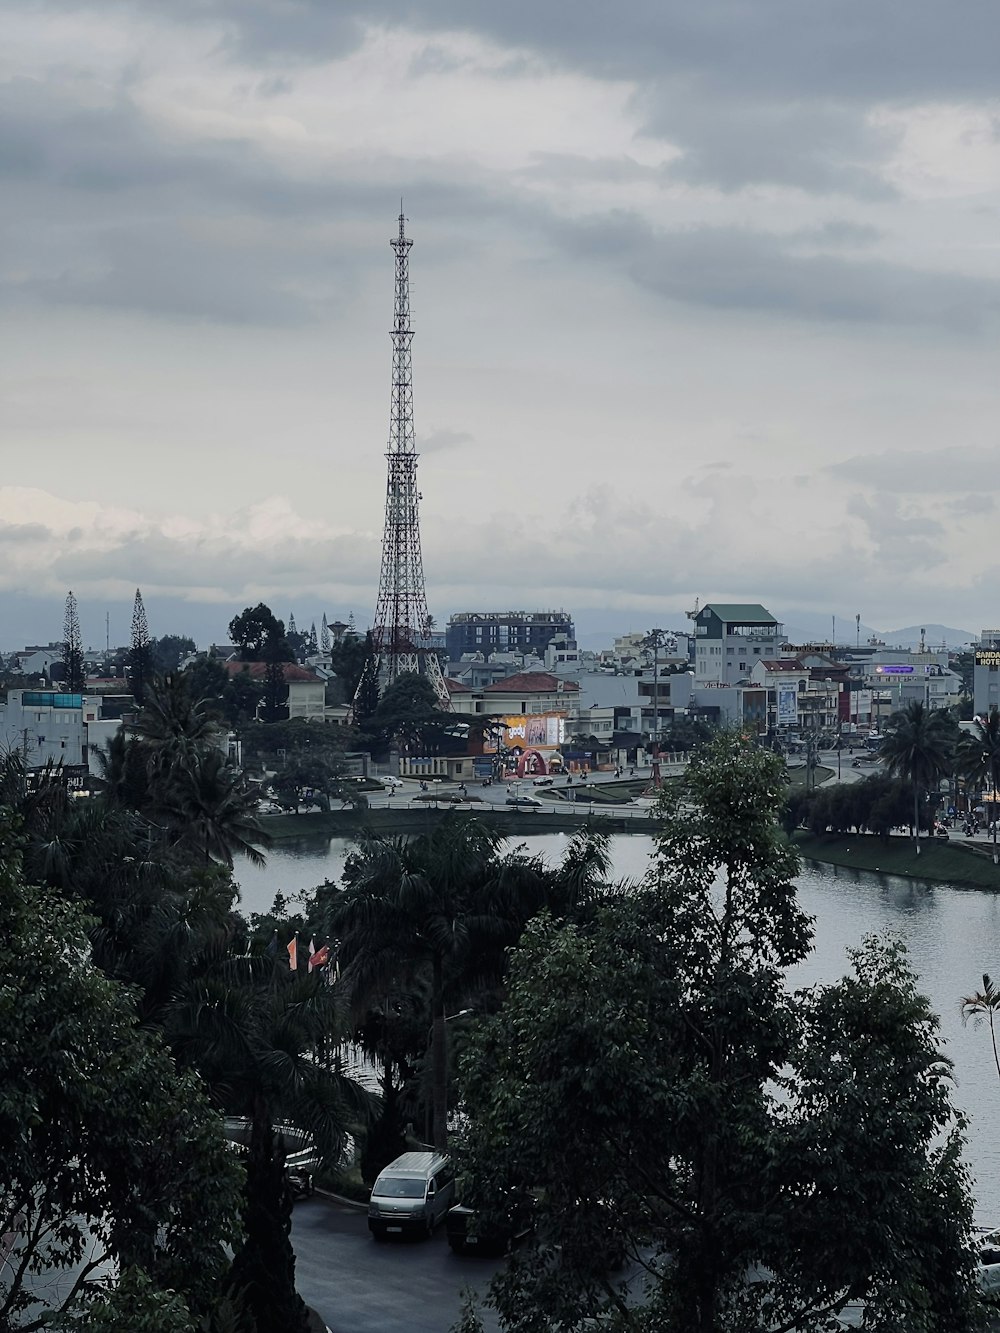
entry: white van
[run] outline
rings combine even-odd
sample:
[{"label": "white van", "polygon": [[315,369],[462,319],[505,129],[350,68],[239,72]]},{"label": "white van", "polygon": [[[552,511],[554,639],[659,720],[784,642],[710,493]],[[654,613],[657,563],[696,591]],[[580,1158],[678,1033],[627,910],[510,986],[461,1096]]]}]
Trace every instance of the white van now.
[{"label": "white van", "polygon": [[387,1166],[379,1175],[372,1190],[368,1213],[368,1228],[377,1240],[385,1240],[389,1234],[415,1234],[430,1236],[438,1222],[444,1217],[455,1200],[455,1176],[448,1158],[434,1151],[406,1152]]}]

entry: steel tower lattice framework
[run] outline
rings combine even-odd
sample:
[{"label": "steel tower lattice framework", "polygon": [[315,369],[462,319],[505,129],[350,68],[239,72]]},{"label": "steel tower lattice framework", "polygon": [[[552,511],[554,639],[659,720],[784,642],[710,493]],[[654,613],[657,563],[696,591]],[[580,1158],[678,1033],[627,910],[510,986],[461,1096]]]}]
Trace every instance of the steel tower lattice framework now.
[{"label": "steel tower lattice framework", "polygon": [[388,468],[380,583],[372,630],[373,643],[378,662],[379,692],[404,672],[419,672],[433,685],[440,707],[450,709],[450,700],[437,655],[429,646],[430,626],[426,598],[420,536],[416,471],[417,465],[413,411],[411,342],[408,259],[412,242],[405,234],[405,215],[400,210],[398,235],[389,241],[395,253],[395,284],[391,417],[387,458]]}]

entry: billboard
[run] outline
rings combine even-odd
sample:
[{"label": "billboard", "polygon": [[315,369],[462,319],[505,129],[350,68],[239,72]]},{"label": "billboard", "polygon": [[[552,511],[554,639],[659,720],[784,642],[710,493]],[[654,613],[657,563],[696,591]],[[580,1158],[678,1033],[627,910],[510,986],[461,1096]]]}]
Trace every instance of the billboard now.
[{"label": "billboard", "polygon": [[777,726],[795,726],[798,721],[798,692],[795,686],[777,688]]},{"label": "billboard", "polygon": [[[565,739],[565,713],[547,713],[534,715],[517,715],[501,717],[495,720],[503,728],[499,732],[500,748],[506,750],[553,749],[563,744]],[[497,730],[486,736],[484,742],[484,751],[491,754],[497,751]]]},{"label": "billboard", "polygon": [[872,710],[873,694],[872,690],[858,690],[852,697],[854,706],[853,710],[855,717],[869,716]]}]

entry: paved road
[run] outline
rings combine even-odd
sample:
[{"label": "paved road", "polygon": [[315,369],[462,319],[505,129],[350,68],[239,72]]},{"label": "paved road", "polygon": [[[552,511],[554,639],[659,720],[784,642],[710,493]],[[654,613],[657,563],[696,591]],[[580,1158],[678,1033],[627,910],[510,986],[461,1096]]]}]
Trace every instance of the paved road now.
[{"label": "paved road", "polygon": [[[370,1237],[365,1214],[316,1197],[295,1204],[292,1238],[297,1257],[296,1274],[297,1288],[305,1301],[322,1315],[332,1333],[446,1333],[459,1316],[461,1290],[467,1286],[483,1294],[492,1276],[504,1260],[455,1256],[448,1247],[442,1227],[430,1240],[412,1240],[379,1244]],[[487,1333],[498,1333],[499,1325],[493,1311],[479,1307]]]}]

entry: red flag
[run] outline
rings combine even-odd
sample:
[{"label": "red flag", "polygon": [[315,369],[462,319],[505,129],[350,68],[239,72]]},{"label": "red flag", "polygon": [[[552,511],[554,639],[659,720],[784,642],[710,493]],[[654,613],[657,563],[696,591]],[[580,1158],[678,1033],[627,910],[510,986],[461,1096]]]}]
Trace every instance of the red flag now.
[{"label": "red flag", "polygon": [[329,945],[324,945],[317,951],[311,954],[309,961],[309,971],[326,965],[329,960]]},{"label": "red flag", "polygon": [[297,942],[298,938],[296,934],[289,942],[287,946],[287,950],[289,957],[289,968],[293,971],[297,971]]}]

